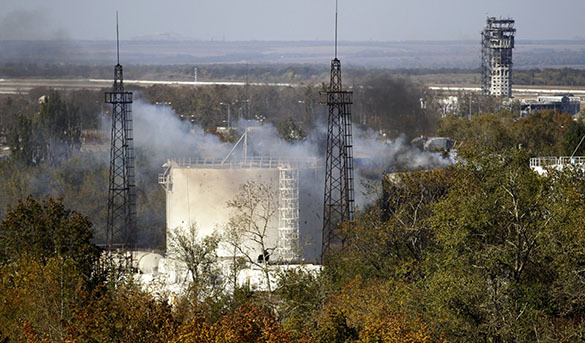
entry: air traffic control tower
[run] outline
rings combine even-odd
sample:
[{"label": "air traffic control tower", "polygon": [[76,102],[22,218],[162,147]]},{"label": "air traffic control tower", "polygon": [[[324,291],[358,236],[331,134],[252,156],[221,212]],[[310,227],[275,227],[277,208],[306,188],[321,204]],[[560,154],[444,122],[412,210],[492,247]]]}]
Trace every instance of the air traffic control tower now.
[{"label": "air traffic control tower", "polygon": [[497,19],[494,17],[488,17],[486,26],[482,32],[482,62],[481,71],[482,91],[487,95],[512,97],[512,51],[514,47],[514,39],[516,30],[514,26],[515,22],[513,19]]}]

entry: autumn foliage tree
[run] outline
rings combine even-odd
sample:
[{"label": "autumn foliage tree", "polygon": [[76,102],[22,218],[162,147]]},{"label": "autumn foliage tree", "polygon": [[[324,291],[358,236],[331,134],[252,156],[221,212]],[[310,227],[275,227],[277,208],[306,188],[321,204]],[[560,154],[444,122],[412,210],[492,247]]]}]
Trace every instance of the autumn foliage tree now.
[{"label": "autumn foliage tree", "polygon": [[23,253],[18,261],[0,267],[0,323],[1,331],[0,340],[4,338],[15,342],[24,333],[34,333],[41,339],[47,339],[51,341],[64,341],[68,336],[66,328],[73,316],[73,310],[86,284],[72,259],[63,257],[48,257],[42,262]]},{"label": "autumn foliage tree", "polygon": [[245,304],[232,313],[224,315],[220,320],[213,324],[209,324],[204,317],[198,316],[181,327],[178,337],[176,341],[183,343],[210,342],[227,343],[251,342],[252,343],[285,343],[292,342],[290,336],[278,322],[275,317],[263,308],[250,304]]},{"label": "autumn foliage tree", "polygon": [[319,314],[318,321],[319,325],[315,337],[318,342],[406,342],[414,343],[441,342],[441,338],[434,334],[420,316],[409,314],[404,304],[399,303],[399,296],[394,292],[395,284],[376,281],[364,281],[361,277],[357,277],[345,285],[342,290],[329,298],[323,311]]}]

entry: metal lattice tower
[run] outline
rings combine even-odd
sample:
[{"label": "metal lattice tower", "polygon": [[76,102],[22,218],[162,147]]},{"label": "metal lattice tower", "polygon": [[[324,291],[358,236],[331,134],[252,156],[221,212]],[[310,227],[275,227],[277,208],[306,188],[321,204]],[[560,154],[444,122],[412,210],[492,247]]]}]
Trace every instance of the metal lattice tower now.
[{"label": "metal lattice tower", "polygon": [[336,4],[335,57],[331,63],[331,72],[329,90],[320,94],[327,97],[319,102],[328,106],[328,131],[327,135],[326,168],[324,199],[324,207],[321,260],[323,260],[335,244],[343,243],[336,233],[336,226],[342,222],[353,220],[354,210],[352,129],[351,107],[353,92],[342,91],[341,63],[337,56],[337,2]]},{"label": "metal lattice tower", "polygon": [[510,97],[512,96],[512,51],[514,47],[514,42],[516,29],[514,27],[515,20],[511,19],[498,19],[488,16],[486,26],[482,32],[482,56],[481,77],[482,89],[485,94]]},{"label": "metal lattice tower", "polygon": [[116,22],[117,36],[117,64],[114,70],[114,82],[112,92],[105,92],[105,102],[112,105],[112,119],[109,190],[107,228],[107,249],[111,250],[118,245],[129,249],[133,244],[133,238],[136,227],[136,202],[135,179],[135,158],[131,109],[132,99],[132,92],[125,92],[123,84],[123,69],[119,62],[119,47],[118,22]]}]

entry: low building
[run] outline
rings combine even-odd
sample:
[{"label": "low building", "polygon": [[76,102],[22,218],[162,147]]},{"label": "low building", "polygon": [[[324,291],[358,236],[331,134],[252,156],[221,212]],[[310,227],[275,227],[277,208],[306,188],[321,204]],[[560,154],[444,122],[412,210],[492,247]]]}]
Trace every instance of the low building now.
[{"label": "low building", "polygon": [[421,136],[412,140],[411,144],[419,148],[420,150],[425,151],[437,152],[444,151],[449,152],[452,146],[452,142],[450,138],[444,137],[429,137]]},{"label": "low building", "polygon": [[558,94],[560,95],[546,96],[540,96],[535,99],[527,99],[522,101],[521,108],[521,115],[525,116],[539,111],[554,110],[562,113],[566,113],[570,115],[574,115],[580,112],[580,97],[573,96],[573,94]]}]

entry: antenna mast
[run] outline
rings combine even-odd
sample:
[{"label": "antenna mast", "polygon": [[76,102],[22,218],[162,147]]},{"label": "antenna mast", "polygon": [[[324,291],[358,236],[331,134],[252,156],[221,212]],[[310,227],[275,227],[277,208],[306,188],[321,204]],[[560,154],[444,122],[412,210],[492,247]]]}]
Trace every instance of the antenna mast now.
[{"label": "antenna mast", "polygon": [[337,56],[337,0],[336,0],[335,57],[331,62],[331,71],[329,91],[320,93],[320,103],[329,107],[328,122],[325,187],[321,261],[325,258],[335,246],[343,245],[343,240],[338,233],[340,223],[353,221],[354,207],[352,129],[351,107],[353,91],[342,91],[341,70],[341,63]]},{"label": "antenna mast", "polygon": [[114,69],[114,80],[112,92],[105,92],[105,102],[112,105],[112,126],[111,135],[110,168],[107,227],[107,249],[111,250],[116,247],[130,248],[133,244],[136,230],[136,201],[135,178],[135,156],[133,138],[133,128],[131,108],[132,100],[132,92],[125,92],[123,82],[123,69],[119,62],[119,42],[118,15],[116,12],[117,56],[117,64]]},{"label": "antenna mast", "polygon": [[118,11],[116,11],[116,28],[117,46],[117,62],[118,66],[120,64],[119,53],[119,34],[118,17]]},{"label": "antenna mast", "polygon": [[338,28],[338,0],[336,0],[335,18],[335,60],[337,57],[337,46]]}]

